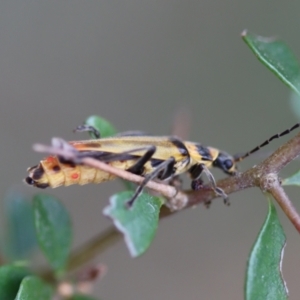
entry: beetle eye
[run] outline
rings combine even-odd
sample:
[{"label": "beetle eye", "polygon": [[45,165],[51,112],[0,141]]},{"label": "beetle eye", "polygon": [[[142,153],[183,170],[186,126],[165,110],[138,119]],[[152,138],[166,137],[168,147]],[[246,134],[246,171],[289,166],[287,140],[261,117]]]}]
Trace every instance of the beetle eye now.
[{"label": "beetle eye", "polygon": [[34,185],[35,181],[30,177],[29,176],[25,178],[25,182],[29,185]]},{"label": "beetle eye", "polygon": [[230,170],[232,168],[233,164],[232,160],[228,159],[224,161],[224,165],[227,170]]}]

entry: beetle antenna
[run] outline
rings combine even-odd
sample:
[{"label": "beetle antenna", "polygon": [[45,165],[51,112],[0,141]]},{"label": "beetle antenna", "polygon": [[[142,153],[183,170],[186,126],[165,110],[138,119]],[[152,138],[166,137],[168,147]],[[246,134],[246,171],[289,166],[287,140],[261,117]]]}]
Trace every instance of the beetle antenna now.
[{"label": "beetle antenna", "polygon": [[300,127],[300,123],[298,123],[296,124],[290,128],[280,133],[274,135],[261,144],[250,151],[243,154],[238,154],[234,156],[234,160],[235,162],[239,162],[243,160],[255,152],[256,152],[262,148],[263,147],[267,145],[273,140],[281,137]]}]

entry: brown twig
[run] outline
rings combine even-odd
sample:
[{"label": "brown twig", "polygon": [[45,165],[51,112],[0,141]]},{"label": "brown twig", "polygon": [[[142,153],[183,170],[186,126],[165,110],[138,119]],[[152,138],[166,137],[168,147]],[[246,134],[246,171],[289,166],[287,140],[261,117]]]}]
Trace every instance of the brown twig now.
[{"label": "brown twig", "polygon": [[[99,169],[106,172],[128,181],[138,184],[142,184],[144,177],[139,176],[124,170],[116,168],[110,165],[95,159],[88,157],[78,159],[76,152],[73,152],[68,149],[61,149],[54,146],[48,146],[40,144],[35,144],[33,147],[34,150],[38,152],[48,153],[62,156],[67,159],[82,163],[88,166]],[[154,181],[150,181],[145,185],[152,190],[160,193],[160,194],[168,199],[172,199],[172,202],[169,203],[171,210],[179,210],[186,206],[188,201],[188,198],[186,194],[179,191],[174,187],[163,183],[159,183]]]},{"label": "brown twig", "polygon": [[300,220],[299,215],[296,210],[293,204],[290,200],[289,198],[282,187],[277,175],[275,174],[268,174],[262,179],[264,187],[268,187],[266,189],[273,197],[277,202],[289,219],[299,233],[300,233]]},{"label": "brown twig", "polygon": [[[218,187],[222,188],[227,195],[248,188],[256,186],[261,188],[265,192],[269,192],[279,204],[299,233],[300,231],[300,217],[293,205],[281,186],[278,176],[278,172],[290,162],[300,155],[300,132],[292,139],[280,147],[269,157],[261,163],[243,173],[222,180],[217,183]],[[102,252],[109,246],[120,239],[121,234],[117,232],[115,228],[111,228],[92,239],[71,254],[67,269],[71,271],[89,261]],[[217,197],[212,189],[208,185],[199,191],[188,191],[180,192],[178,199],[180,208],[184,209],[202,203],[210,202]],[[84,158],[80,162],[110,173],[127,180],[137,183],[141,183],[144,178],[133,174],[126,171],[117,169],[106,164],[91,158]],[[146,185],[151,189],[158,191],[166,197],[172,198],[177,197],[175,188],[154,182],[150,182]],[[63,155],[67,155],[63,150],[41,145],[35,145],[35,150],[42,152],[48,152],[52,154]],[[161,218],[169,216],[177,212],[171,211],[168,207],[163,207],[160,216]],[[43,272],[43,277],[47,279],[53,278],[50,271]],[[71,159],[77,156],[68,152],[67,157]]]}]

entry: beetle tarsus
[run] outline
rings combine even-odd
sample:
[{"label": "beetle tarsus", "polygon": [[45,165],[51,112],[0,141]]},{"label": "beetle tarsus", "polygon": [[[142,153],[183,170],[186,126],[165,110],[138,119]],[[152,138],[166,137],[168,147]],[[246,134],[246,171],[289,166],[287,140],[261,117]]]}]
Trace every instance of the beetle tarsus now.
[{"label": "beetle tarsus", "polygon": [[96,139],[100,139],[101,136],[99,131],[93,126],[87,125],[81,125],[77,126],[73,131],[76,133],[77,132],[86,132],[94,134],[94,135]]}]

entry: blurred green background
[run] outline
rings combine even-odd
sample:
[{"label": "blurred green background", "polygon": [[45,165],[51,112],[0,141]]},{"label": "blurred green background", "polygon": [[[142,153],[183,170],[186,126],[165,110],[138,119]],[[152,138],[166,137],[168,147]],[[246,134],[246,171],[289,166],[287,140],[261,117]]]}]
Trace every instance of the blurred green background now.
[{"label": "blurred green background", "polygon": [[[59,136],[70,140],[87,138],[87,135],[73,135],[72,130],[91,114],[98,114],[109,120],[120,130],[143,130],[153,134],[164,135],[170,132],[174,116],[180,107],[192,111],[192,124],[189,139],[234,153],[249,150],[271,135],[292,125],[297,121],[289,105],[290,91],[277,78],[261,65],[239,37],[244,28],[265,36],[281,36],[300,59],[299,17],[300,5],[299,1],[249,1],[225,0],[207,1],[35,1],[25,0],[20,1],[1,1],[0,7],[0,79],[1,195],[13,187],[31,195],[38,190],[23,187],[21,181],[26,175],[26,168],[36,164],[43,156],[30,150],[34,142],[49,143],[52,136]],[[208,211],[202,206],[182,212],[161,222],[155,241],[147,253],[137,259],[131,259],[123,243],[119,243],[96,260],[108,266],[108,274],[95,288],[94,294],[104,299],[242,299],[245,268],[248,254],[266,214],[267,202],[259,190],[254,189],[231,195],[231,207],[225,207],[221,200],[215,201]],[[111,194],[122,189],[120,183],[112,182],[100,185],[75,186],[46,191],[61,198],[72,214],[75,233],[74,247],[110,225],[110,221],[102,216],[102,210]],[[292,299],[299,299],[300,242],[298,233],[281,213],[280,215],[288,240],[282,268]],[[243,170],[263,159],[263,154],[244,161],[241,166]],[[299,189],[289,187],[289,193],[299,211],[300,207],[298,203]],[[300,166],[296,162],[293,167],[284,170],[282,175],[287,175]],[[269,147],[265,153],[282,143],[284,139]],[[218,178],[223,175],[216,172]]]}]

